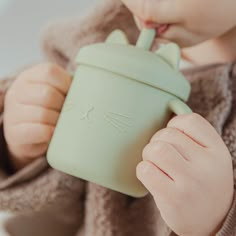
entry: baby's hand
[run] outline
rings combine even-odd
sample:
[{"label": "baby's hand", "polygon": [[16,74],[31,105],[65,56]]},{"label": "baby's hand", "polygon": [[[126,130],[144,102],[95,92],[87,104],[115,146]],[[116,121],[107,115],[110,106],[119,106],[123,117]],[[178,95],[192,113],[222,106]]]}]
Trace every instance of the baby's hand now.
[{"label": "baby's hand", "polygon": [[52,136],[67,93],[71,83],[71,79],[65,71],[58,66],[51,64],[42,64],[26,71],[19,75],[19,76],[8,91],[5,100],[4,127],[4,131],[6,140],[13,165],[16,169],[20,169],[40,156],[45,154]]},{"label": "baby's hand", "polygon": [[225,144],[212,126],[207,121],[197,114],[189,114],[175,117],[171,120],[166,128],[156,133],[143,151],[143,161],[137,166],[137,175],[140,180],[152,194],[163,218],[171,229],[180,236],[209,236],[214,235],[221,226],[232,204],[233,194],[234,190],[232,164],[231,156]]}]

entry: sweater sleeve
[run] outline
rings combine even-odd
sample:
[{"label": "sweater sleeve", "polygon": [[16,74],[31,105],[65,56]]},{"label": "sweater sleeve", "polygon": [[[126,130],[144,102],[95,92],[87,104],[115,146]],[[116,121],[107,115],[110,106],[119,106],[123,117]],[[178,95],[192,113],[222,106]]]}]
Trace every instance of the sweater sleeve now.
[{"label": "sweater sleeve", "polygon": [[236,236],[236,65],[234,65],[232,71],[232,75],[233,77],[231,86],[232,90],[232,103],[231,112],[226,125],[225,126],[223,134],[223,139],[224,139],[227,146],[228,147],[232,157],[234,176],[234,188],[235,190],[233,203],[231,208],[220,231],[218,232],[217,236]]},{"label": "sweater sleeve", "polygon": [[217,236],[235,236],[236,234],[236,194],[235,192],[233,203],[230,212],[229,212],[227,217],[222,228],[221,229],[218,233]]}]

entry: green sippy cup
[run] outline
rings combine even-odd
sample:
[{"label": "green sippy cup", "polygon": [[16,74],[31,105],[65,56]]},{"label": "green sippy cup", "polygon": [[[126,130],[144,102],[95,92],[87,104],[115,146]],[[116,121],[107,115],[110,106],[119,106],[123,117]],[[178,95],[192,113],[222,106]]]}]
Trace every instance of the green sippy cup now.
[{"label": "green sippy cup", "polygon": [[176,44],[169,44],[162,47],[154,53],[149,51],[155,37],[155,29],[143,29],[135,47],[130,45],[124,33],[118,30],[113,32],[104,43],[100,43],[87,46],[81,49],[77,57],[78,67],[64,105],[56,128],[47,153],[48,162],[54,168],[66,173],[134,197],[144,197],[148,192],[136,176],[136,166],[142,159],[142,151],[156,132],[165,127],[170,118],[172,113],[178,114],[191,113],[191,109],[185,104],[189,96],[191,88],[189,83],[179,71],[180,50]]}]

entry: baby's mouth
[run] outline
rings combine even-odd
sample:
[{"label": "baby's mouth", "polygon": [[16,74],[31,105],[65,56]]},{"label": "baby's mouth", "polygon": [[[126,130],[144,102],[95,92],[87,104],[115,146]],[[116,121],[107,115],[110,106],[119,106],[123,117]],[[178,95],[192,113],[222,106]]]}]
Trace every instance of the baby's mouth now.
[{"label": "baby's mouth", "polygon": [[162,35],[169,29],[170,25],[171,24],[158,24],[153,22],[145,21],[144,21],[140,20],[142,21],[142,25],[145,27],[149,28],[153,28],[156,29],[157,36],[161,36]]},{"label": "baby's mouth", "polygon": [[161,36],[162,35],[168,30],[170,25],[168,24],[162,24],[157,27],[156,28],[157,36]]}]

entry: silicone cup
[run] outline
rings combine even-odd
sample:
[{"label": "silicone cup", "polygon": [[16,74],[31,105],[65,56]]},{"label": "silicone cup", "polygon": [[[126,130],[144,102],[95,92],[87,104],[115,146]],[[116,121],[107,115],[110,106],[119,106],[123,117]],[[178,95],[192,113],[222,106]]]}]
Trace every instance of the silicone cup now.
[{"label": "silicone cup", "polygon": [[142,159],[142,150],[158,130],[165,127],[173,112],[178,115],[191,113],[191,109],[184,103],[188,98],[190,93],[190,85],[178,70],[180,55],[179,49],[174,43],[163,47],[155,53],[149,51],[155,37],[155,30],[145,28],[141,33],[136,46],[131,46],[123,32],[115,31],[109,36],[106,42],[87,46],[81,49],[77,58],[78,66],[47,153],[47,158],[50,165],[59,170],[66,173],[98,184],[116,191],[135,197],[145,196],[148,192],[136,176],[136,166]]},{"label": "silicone cup", "polygon": [[[142,48],[146,50],[150,50],[156,35],[156,31],[153,29],[146,29],[144,28],[141,33],[136,44],[136,46]],[[180,115],[192,113],[192,110],[184,103],[179,100],[172,100],[171,102],[170,100],[169,106],[170,110],[176,114],[176,115]]]}]

